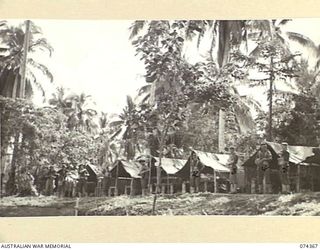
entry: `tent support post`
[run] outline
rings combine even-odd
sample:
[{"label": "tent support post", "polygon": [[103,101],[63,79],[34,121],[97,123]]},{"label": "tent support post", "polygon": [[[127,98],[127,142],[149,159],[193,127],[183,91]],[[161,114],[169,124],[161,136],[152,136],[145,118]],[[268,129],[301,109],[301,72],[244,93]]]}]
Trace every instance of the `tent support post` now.
[{"label": "tent support post", "polygon": [[214,193],[218,193],[217,190],[217,177],[215,169],[214,171]]},{"label": "tent support post", "polygon": [[297,192],[300,192],[300,171],[301,173],[300,168],[300,164],[298,164],[297,167],[297,179],[296,188]]},{"label": "tent support post", "polygon": [[186,184],[184,180],[182,183],[182,192],[183,194],[186,193]]},{"label": "tent support post", "polygon": [[133,196],[134,195],[133,184],[134,178],[131,179],[130,188],[130,196]]},{"label": "tent support post", "polygon": [[115,182],[115,187],[114,196],[117,196],[118,194],[118,180],[119,166],[119,162],[117,165],[116,177]]}]

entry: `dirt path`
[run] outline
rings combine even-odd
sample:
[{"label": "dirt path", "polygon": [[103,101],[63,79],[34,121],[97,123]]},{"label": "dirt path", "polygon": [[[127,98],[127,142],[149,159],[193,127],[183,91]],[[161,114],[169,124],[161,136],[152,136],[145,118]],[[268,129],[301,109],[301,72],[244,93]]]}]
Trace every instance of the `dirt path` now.
[{"label": "dirt path", "polygon": [[74,214],[74,208],[70,208],[66,207],[65,208],[57,207],[38,207],[26,206],[24,207],[0,207],[0,217],[21,217],[42,216],[73,216]]},{"label": "dirt path", "polygon": [[[272,194],[268,195],[240,194],[233,195],[224,194],[200,193],[198,194],[187,194],[165,195],[158,197],[156,205],[156,215],[313,215],[320,216],[320,193],[312,193],[284,195]],[[21,198],[15,197],[6,197],[0,200],[0,216],[6,216],[10,217],[15,216],[74,216],[75,198],[71,199],[63,199],[52,196],[53,197],[25,197]],[[143,197],[139,196],[134,197],[122,196],[117,197],[98,197],[100,198],[89,197],[80,199],[79,208],[79,215],[100,216],[121,216],[152,215],[153,196],[147,196]]]}]

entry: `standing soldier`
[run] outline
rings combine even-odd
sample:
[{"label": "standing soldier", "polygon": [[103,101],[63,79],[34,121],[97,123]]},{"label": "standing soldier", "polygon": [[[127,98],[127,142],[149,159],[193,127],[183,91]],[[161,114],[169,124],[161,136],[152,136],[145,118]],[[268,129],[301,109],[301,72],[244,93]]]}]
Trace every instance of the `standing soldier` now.
[{"label": "standing soldier", "polygon": [[230,172],[230,193],[236,193],[237,191],[237,169],[238,157],[236,153],[235,154],[235,149],[232,145],[230,148],[230,155],[227,164],[228,168],[229,166]]},{"label": "standing soldier", "polygon": [[50,167],[46,175],[46,181],[45,190],[45,194],[49,196],[53,194],[55,186],[55,179],[57,175],[56,170],[55,172],[54,166],[50,166]]},{"label": "standing soldier", "polygon": [[190,193],[197,192],[199,192],[200,183],[201,173],[201,167],[202,165],[200,161],[195,152],[192,152],[190,159]]},{"label": "standing soldier", "polygon": [[270,171],[271,173],[270,164],[272,159],[272,155],[270,151],[268,150],[266,142],[262,142],[260,148],[260,149],[257,153],[256,160],[255,158],[255,163],[257,166],[257,171],[258,189],[258,193],[270,193],[272,192],[271,188]]},{"label": "standing soldier", "polygon": [[84,165],[81,164],[79,167],[79,188],[78,193],[80,194],[80,198],[82,196],[86,196],[87,194],[87,181],[89,174],[87,170]]},{"label": "standing soldier", "polygon": [[60,197],[64,197],[66,192],[65,193],[66,189],[66,180],[67,172],[67,168],[65,164],[64,165],[63,163],[62,168],[58,173],[59,173],[58,178],[58,196]]},{"label": "standing soldier", "polygon": [[288,144],[284,142],[283,144],[282,142],[282,149],[279,155],[278,161],[279,169],[280,180],[281,180],[282,193],[289,193],[290,191],[289,179],[288,175],[289,169],[289,162],[290,154],[288,151]]},{"label": "standing soldier", "polygon": [[151,168],[149,163],[148,165],[149,159],[151,162],[151,159],[144,158],[146,159],[142,159],[138,162],[141,164],[141,168],[140,173],[141,179],[142,195],[145,195],[148,191],[147,192],[149,185],[149,180]]},{"label": "standing soldier", "polygon": [[107,166],[103,169],[102,173],[103,171],[102,187],[102,194],[103,196],[107,196],[110,184],[110,174]]}]

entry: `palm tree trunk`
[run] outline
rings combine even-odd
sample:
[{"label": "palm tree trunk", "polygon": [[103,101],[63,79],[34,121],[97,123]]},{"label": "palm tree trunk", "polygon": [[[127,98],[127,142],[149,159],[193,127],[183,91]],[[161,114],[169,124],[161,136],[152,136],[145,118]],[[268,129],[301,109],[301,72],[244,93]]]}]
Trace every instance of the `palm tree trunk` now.
[{"label": "palm tree trunk", "polygon": [[225,149],[225,111],[221,109],[219,111],[219,120],[218,137],[218,149],[221,154]]},{"label": "palm tree trunk", "polygon": [[272,119],[273,113],[272,115],[273,109],[273,82],[274,78],[273,67],[273,56],[271,56],[270,59],[270,79],[269,92],[269,117],[268,140],[271,141],[272,141],[273,136],[272,135]]},{"label": "palm tree trunk", "polygon": [[15,183],[16,171],[17,161],[19,150],[19,146],[20,134],[19,132],[15,134],[14,141],[14,147],[12,156],[11,167],[9,175],[9,177],[6,188],[6,192],[10,195],[13,195],[15,191]]},{"label": "palm tree trunk", "polygon": [[20,98],[25,98],[25,93],[26,79],[27,57],[29,45],[30,31],[30,20],[28,20],[24,23],[26,23],[26,28],[24,42],[24,47],[23,60],[22,64],[20,68],[21,72],[21,76],[20,93]]},{"label": "palm tree trunk", "polygon": [[2,105],[1,103],[0,112],[0,198],[2,198],[2,192],[3,182],[2,184],[3,176],[2,178],[3,174],[3,170],[2,172],[3,166],[2,162],[3,156],[2,151],[3,147],[1,146],[3,146],[2,133]]},{"label": "palm tree trunk", "polygon": [[218,63],[221,69],[227,62],[230,49],[230,34],[231,36],[230,26],[233,21],[227,20],[223,20],[225,21],[219,21],[219,25],[218,28],[219,32],[219,36],[218,41],[219,41],[218,46],[218,53],[217,57]]},{"label": "palm tree trunk", "polygon": [[[17,98],[17,93],[19,82],[19,75],[16,75],[15,78],[13,85],[12,92],[12,98]],[[21,85],[20,86],[21,88]]]}]

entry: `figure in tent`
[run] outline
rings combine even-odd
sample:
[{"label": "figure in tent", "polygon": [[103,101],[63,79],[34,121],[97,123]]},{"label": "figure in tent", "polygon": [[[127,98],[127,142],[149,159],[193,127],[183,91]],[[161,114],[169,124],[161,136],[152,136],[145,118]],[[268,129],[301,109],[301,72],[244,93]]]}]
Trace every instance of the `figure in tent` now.
[{"label": "figure in tent", "polygon": [[196,192],[196,193],[199,192],[201,175],[201,171],[202,165],[198,157],[195,152],[192,152],[190,159],[190,191],[191,193]]},{"label": "figure in tent", "polygon": [[270,164],[272,160],[272,155],[268,148],[267,149],[267,144],[266,142],[262,142],[260,148],[260,149],[257,153],[255,161],[255,163],[257,167],[257,171],[258,189],[258,193],[271,193],[272,191],[271,181],[270,176],[271,169],[270,168]]},{"label": "figure in tent", "polygon": [[289,178],[288,174],[289,170],[289,162],[290,154],[288,151],[288,144],[284,142],[283,144],[282,142],[282,149],[279,155],[278,161],[279,169],[280,180],[281,180],[282,193],[289,193],[290,191]]},{"label": "figure in tent", "polygon": [[229,158],[227,164],[230,170],[230,193],[236,193],[237,191],[237,169],[238,157],[236,153],[235,154],[235,149],[232,145],[229,149],[230,149],[230,153]]}]

